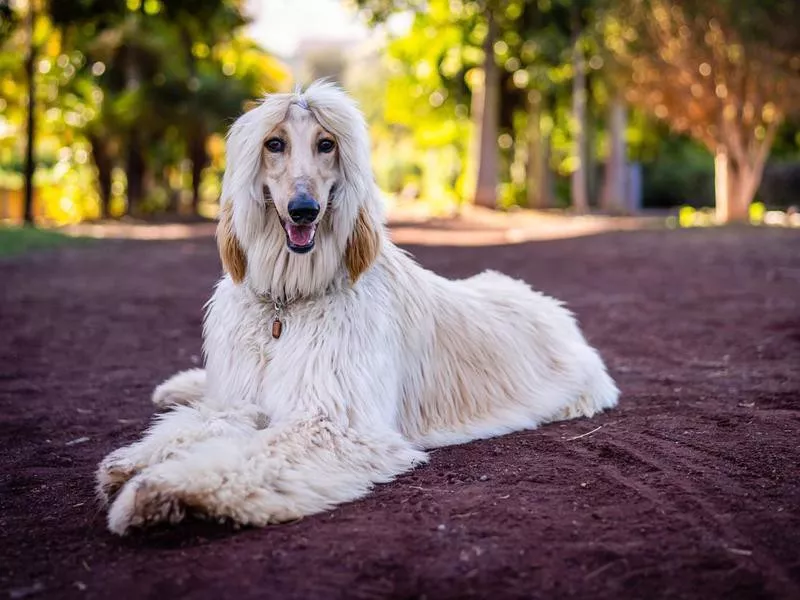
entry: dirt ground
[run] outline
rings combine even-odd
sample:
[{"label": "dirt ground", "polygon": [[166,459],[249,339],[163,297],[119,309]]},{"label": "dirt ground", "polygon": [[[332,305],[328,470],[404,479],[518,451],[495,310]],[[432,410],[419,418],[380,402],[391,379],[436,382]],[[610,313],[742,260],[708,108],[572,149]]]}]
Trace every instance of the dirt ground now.
[{"label": "dirt ground", "polygon": [[573,421],[434,452],[430,464],[376,489],[368,498],[298,522],[264,529],[240,530],[199,522],[118,538],[108,533],[93,493],[93,470],[103,454],[136,438],[153,414],[147,398],[153,386],[172,372],[199,363],[202,307],[220,271],[212,239],[206,236],[170,241],[106,241],[0,261],[0,590],[9,598],[473,598],[800,598],[800,232],[771,229],[632,231],[495,246],[408,246],[424,265],[446,276],[463,277],[487,268],[502,270],[566,301],[578,315],[588,337],[600,350],[624,393],[619,408],[596,419]]}]

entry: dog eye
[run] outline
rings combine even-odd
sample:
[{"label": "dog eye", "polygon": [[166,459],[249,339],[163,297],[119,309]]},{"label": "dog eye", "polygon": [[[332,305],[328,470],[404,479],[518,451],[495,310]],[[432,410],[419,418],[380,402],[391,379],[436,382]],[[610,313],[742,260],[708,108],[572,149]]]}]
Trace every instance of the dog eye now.
[{"label": "dog eye", "polygon": [[318,144],[318,151],[322,153],[329,153],[334,150],[335,145],[333,141],[329,139],[322,139]]},{"label": "dog eye", "polygon": [[285,142],[278,138],[271,138],[265,142],[265,146],[267,150],[273,153],[279,153],[284,151],[285,147]]}]

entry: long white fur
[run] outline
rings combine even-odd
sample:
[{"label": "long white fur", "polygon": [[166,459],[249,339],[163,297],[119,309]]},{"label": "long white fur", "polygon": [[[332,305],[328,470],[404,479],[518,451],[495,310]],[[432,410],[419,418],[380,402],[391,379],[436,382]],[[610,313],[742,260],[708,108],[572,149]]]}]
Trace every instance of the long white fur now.
[{"label": "long white fur", "polygon": [[[108,455],[98,469],[98,488],[103,496],[113,499],[107,520],[111,531],[120,534],[152,522],[180,520],[187,511],[243,524],[263,525],[313,514],[365,495],[373,484],[387,481],[427,459],[424,449],[490,437],[560,419],[592,415],[617,403],[618,391],[597,352],[587,344],[571,313],[555,300],[530,289],[528,285],[492,271],[454,282],[423,269],[389,240],[383,225],[383,206],[371,172],[367,128],[355,104],[338,87],[318,83],[301,92],[268,96],[259,107],[245,114],[232,126],[227,143],[228,162],[221,201],[232,204],[234,232],[247,261],[245,280],[236,284],[228,274],[220,280],[208,305],[204,328],[205,369],[181,372],[155,389],[155,404],[173,409],[159,417],[141,440]],[[319,230],[314,251],[306,255],[293,254],[286,248],[284,230],[262,196],[262,146],[266,135],[286,117],[290,104],[303,101],[323,127],[336,138],[341,172],[328,228]],[[353,284],[343,258],[360,210],[381,238],[376,261]],[[288,301],[281,338],[271,337],[273,306],[265,296]]]}]

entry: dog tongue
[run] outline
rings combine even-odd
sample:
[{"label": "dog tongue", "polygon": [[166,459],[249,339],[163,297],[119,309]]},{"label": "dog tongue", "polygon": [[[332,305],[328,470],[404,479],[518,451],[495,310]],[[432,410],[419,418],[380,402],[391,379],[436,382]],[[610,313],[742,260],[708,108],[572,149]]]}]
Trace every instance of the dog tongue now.
[{"label": "dog tongue", "polygon": [[303,246],[307,246],[313,238],[315,230],[315,225],[296,225],[288,223],[286,225],[286,230],[290,241],[293,245],[302,247]]}]

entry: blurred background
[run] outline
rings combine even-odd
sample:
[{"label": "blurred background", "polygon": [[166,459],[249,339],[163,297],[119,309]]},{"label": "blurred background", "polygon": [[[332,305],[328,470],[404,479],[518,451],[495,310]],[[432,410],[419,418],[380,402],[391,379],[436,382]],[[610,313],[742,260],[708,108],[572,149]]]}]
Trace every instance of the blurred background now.
[{"label": "blurred background", "polygon": [[0,0],[0,221],[48,226],[109,219],[198,220],[215,217],[224,161],[224,133],[233,120],[264,92],[285,91],[323,76],[338,82],[359,100],[371,127],[376,178],[392,206],[419,205],[432,214],[457,214],[471,204],[498,210],[534,209],[581,214],[671,214],[681,225],[741,221],[799,224],[795,206],[800,180],[800,3],[789,0],[639,0]]}]

